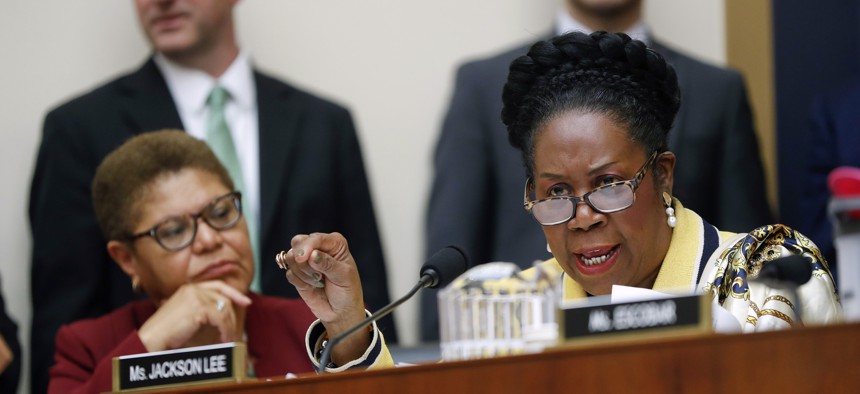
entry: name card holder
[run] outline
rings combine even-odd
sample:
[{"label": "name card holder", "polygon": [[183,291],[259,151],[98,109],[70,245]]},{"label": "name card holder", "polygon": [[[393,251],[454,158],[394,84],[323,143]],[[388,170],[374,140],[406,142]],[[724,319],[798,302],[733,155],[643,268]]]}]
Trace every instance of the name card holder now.
[{"label": "name card holder", "polygon": [[711,301],[707,295],[690,295],[612,304],[608,296],[595,300],[590,300],[587,304],[563,305],[559,312],[559,330],[560,346],[574,346],[662,337],[703,334],[712,332]]},{"label": "name card holder", "polygon": [[247,350],[245,343],[234,342],[228,343],[187,348],[115,357],[112,361],[113,373],[112,392],[125,392],[140,391],[170,387],[229,382],[239,382],[249,379],[246,375]]}]

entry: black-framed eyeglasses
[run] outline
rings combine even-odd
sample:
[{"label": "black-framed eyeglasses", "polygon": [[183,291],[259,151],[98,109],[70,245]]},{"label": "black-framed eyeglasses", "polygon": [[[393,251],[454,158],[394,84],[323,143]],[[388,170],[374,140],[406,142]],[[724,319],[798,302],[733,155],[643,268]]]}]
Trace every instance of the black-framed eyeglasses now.
[{"label": "black-framed eyeglasses", "polygon": [[133,241],[139,238],[147,236],[153,237],[160,246],[169,251],[178,251],[190,245],[196,236],[198,228],[198,219],[202,219],[212,228],[219,231],[228,229],[236,225],[242,216],[241,209],[241,194],[238,190],[217,197],[199,211],[195,213],[170,217],[147,230],[129,237],[129,241]]},{"label": "black-framed eyeglasses", "polygon": [[615,182],[598,187],[580,197],[574,196],[553,196],[531,202],[529,193],[535,189],[531,179],[527,179],[524,191],[524,207],[541,225],[548,226],[555,225],[567,222],[575,216],[577,204],[584,202],[595,211],[603,213],[613,213],[629,208],[635,201],[635,192],[640,185],[645,175],[645,171],[659,154],[655,151],[636,173],[633,179]]}]

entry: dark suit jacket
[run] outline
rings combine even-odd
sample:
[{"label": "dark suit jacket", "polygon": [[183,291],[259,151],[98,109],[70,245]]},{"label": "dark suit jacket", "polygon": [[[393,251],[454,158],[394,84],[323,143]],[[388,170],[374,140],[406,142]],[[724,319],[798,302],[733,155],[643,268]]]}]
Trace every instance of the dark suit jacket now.
[{"label": "dark suit jacket", "polygon": [[[465,64],[458,71],[455,89],[435,152],[434,163],[435,172],[427,217],[427,253],[449,244],[463,245],[473,262],[508,261],[527,267],[535,260],[550,258],[541,228],[522,207],[522,195],[526,176],[520,152],[508,144],[507,131],[500,119],[502,104],[501,95],[511,61],[527,53],[529,47],[521,47],[494,57]],[[682,103],[669,137],[669,147],[676,155],[674,194],[685,204],[722,230],[746,232],[771,220],[766,200],[762,166],[742,77],[738,73],[708,65],[657,44],[653,46],[676,68],[682,92]],[[422,296],[423,314],[429,320],[422,325],[422,339],[433,340],[436,336],[435,294],[428,292]]]},{"label": "dark suit jacket", "polygon": [[[47,115],[31,188],[29,214],[33,235],[32,287],[33,313],[33,392],[44,392],[53,351],[53,338],[60,325],[83,318],[101,316],[133,299],[129,278],[110,260],[93,212],[90,186],[96,167],[106,155],[129,138],[142,132],[168,128],[182,128],[181,121],[162,75],[150,59],[139,70],[112,81],[58,107]],[[259,120],[261,211],[261,285],[263,294],[297,297],[297,293],[278,270],[274,261],[277,251],[289,249],[291,237],[299,233],[339,231],[346,236],[358,264],[368,308],[372,310],[388,304],[389,300],[383,254],[357,136],[348,110],[255,71]],[[397,341],[392,318],[387,318],[380,326],[387,338]]]},{"label": "dark suit jacket", "polygon": [[0,394],[13,394],[17,392],[21,369],[22,361],[22,354],[20,344],[18,337],[18,326],[7,314],[4,300],[2,296],[2,291],[0,291],[0,333],[13,355],[13,359],[0,376]]},{"label": "dark suit jacket", "polygon": [[831,171],[840,166],[860,167],[860,78],[846,84],[838,89],[819,96],[814,100],[811,118],[811,130],[805,143],[806,151],[807,167],[802,184],[804,188],[803,210],[799,213],[801,220],[797,228],[814,241],[831,264],[832,268],[836,268],[836,254],[833,242],[833,229],[827,213],[827,206],[831,196],[827,183],[827,177]]},{"label": "dark suit jacket", "polygon": [[[52,393],[99,393],[112,391],[112,357],[147,352],[136,331],[156,312],[155,304],[148,300],[141,300],[127,305],[99,318],[83,320],[61,327],[56,338],[56,363],[50,370],[50,386],[48,391]],[[251,294],[252,304],[247,308],[246,326],[248,357],[253,360],[255,376],[260,377],[284,376],[287,372],[306,373],[314,370],[306,350],[305,335],[310,325],[316,318],[301,300],[267,297]]]}]

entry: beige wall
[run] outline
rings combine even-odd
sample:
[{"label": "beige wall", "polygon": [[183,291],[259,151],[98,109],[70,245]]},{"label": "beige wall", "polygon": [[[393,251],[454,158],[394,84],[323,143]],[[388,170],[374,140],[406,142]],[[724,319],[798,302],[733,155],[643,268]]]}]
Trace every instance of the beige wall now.
[{"label": "beige wall", "polygon": [[[486,55],[521,42],[533,40],[549,31],[557,0],[464,0],[408,1],[383,0],[245,1],[239,7],[240,41],[260,67],[350,107],[358,125],[389,266],[391,295],[398,296],[410,288],[423,254],[423,217],[428,191],[431,153],[450,92],[455,66],[466,59]],[[26,214],[28,189],[45,110],[143,62],[148,48],[139,33],[130,2],[110,0],[74,2],[58,0],[6,0],[0,18],[0,46],[4,53],[0,79],[0,148],[2,178],[7,182],[0,196],[0,238],[2,285],[8,308],[19,323],[22,341],[27,341],[29,329],[29,270],[30,238]],[[669,43],[717,63],[724,63],[723,1],[652,0],[645,9],[656,35]],[[397,320],[406,342],[416,341],[415,301],[398,310]]]},{"label": "beige wall", "polygon": [[653,0],[645,2],[645,16],[656,36],[688,54],[708,62],[721,65],[726,63],[726,48],[724,14],[724,1],[696,0]]}]

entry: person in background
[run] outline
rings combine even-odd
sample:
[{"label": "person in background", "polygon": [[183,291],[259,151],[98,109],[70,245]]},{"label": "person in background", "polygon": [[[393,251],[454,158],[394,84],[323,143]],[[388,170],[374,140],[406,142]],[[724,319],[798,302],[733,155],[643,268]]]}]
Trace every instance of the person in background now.
[{"label": "person in background", "polygon": [[[103,315],[135,298],[126,275],[112,263],[91,207],[90,185],[96,167],[107,154],[132,136],[149,131],[175,127],[207,141],[224,163],[242,195],[257,267],[251,288],[268,295],[299,297],[293,286],[284,286],[272,264],[265,264],[295,233],[336,230],[350,237],[364,285],[367,304],[371,310],[390,303],[384,258],[358,138],[348,110],[260,72],[236,42],[234,11],[237,0],[135,0],[135,6],[141,27],[154,51],[139,69],[113,80],[48,112],[30,189],[29,214],[33,240],[31,272],[33,312],[31,344],[32,393],[44,393],[52,360],[54,337],[60,325],[83,318]],[[379,322],[390,341],[398,339],[391,316]]]},{"label": "person in background", "polygon": [[[523,208],[539,223],[553,258],[541,264],[562,268],[564,299],[611,294],[613,284],[668,291],[675,289],[712,295],[714,307],[724,309],[737,319],[737,330],[745,332],[778,329],[801,325],[841,322],[841,306],[827,264],[812,240],[784,225],[763,225],[746,234],[720,231],[673,195],[675,172],[686,166],[669,148],[669,137],[678,109],[684,105],[674,67],[656,51],[622,33],[595,32],[590,35],[575,31],[531,46],[527,54],[512,61],[504,89],[502,117],[511,144],[520,150],[528,177],[521,192]],[[763,267],[784,256],[803,255],[798,264],[809,264],[812,277],[795,292],[754,281]]]},{"label": "person in background", "polygon": [[836,262],[836,253],[834,245],[833,228],[827,212],[828,203],[831,197],[827,183],[827,178],[831,171],[840,166],[860,167],[860,127],[860,113],[857,109],[860,104],[860,79],[855,79],[838,88],[820,95],[814,100],[811,113],[811,129],[805,144],[806,150],[807,166],[805,174],[804,207],[801,211],[801,220],[798,227],[813,238],[820,247],[824,256],[830,261]]},{"label": "person in background", "polygon": [[[242,213],[242,194],[236,190],[229,174],[206,144],[180,131],[159,131],[134,137],[106,157],[96,172],[92,188],[95,214],[106,239],[108,252],[132,283],[147,299],[133,302],[99,318],[78,321],[60,328],[56,340],[56,364],[51,368],[50,393],[97,393],[111,390],[113,357],[234,341],[247,343],[249,373],[259,378],[314,371],[306,338],[309,327],[321,324],[329,335],[335,335],[365,319],[365,312],[357,269],[353,263],[348,287],[359,291],[345,292],[343,286],[317,286],[325,299],[308,305],[300,300],[265,296],[251,292],[250,286],[255,268],[247,224]],[[390,366],[391,362],[380,331],[372,325],[365,335],[353,335],[332,351],[332,359],[341,369]],[[330,282],[339,278],[336,274],[326,272]],[[314,315],[322,320],[314,323]]]},{"label": "person in background", "polygon": [[[504,126],[499,119],[502,89],[511,60],[528,50],[526,45],[494,56],[465,64],[458,69],[453,96],[435,149],[434,175],[426,218],[426,251],[430,253],[448,244],[457,244],[464,248],[475,263],[498,261],[514,262],[524,268],[549,257],[544,237],[521,210],[518,194],[525,178],[517,150],[508,144]],[[598,30],[624,32],[658,51],[675,67],[684,100],[667,142],[683,166],[676,172],[674,193],[705,219],[726,230],[745,231],[759,224],[771,222],[771,213],[767,203],[762,165],[743,79],[738,72],[706,64],[672,49],[655,39],[643,19],[641,0],[567,0],[555,23],[555,34],[571,31],[591,32]],[[421,340],[438,340],[438,318],[435,292],[427,291],[422,296]]]},{"label": "person in background", "polygon": [[13,394],[17,392],[18,385],[21,371],[21,349],[18,337],[18,328],[16,323],[7,315],[4,299],[0,290],[0,394]]}]

